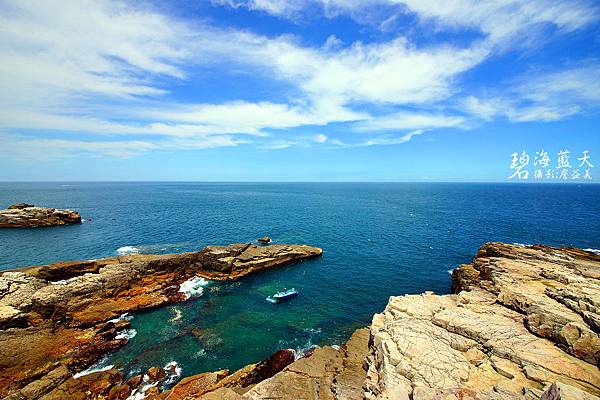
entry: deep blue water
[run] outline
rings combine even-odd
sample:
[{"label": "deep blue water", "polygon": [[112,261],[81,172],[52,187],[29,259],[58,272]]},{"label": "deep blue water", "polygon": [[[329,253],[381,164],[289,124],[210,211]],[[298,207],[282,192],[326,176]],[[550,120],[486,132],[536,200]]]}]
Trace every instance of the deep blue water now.
[{"label": "deep blue water", "polygon": [[[358,327],[368,325],[373,313],[383,310],[389,296],[431,290],[442,294],[450,291],[450,269],[471,260],[482,242],[493,241],[566,245],[600,249],[600,185],[412,183],[238,183],[0,183],[0,208],[18,202],[78,210],[86,220],[81,226],[18,230],[0,230],[0,270],[61,260],[98,258],[115,255],[118,248],[133,246],[143,252],[176,252],[196,250],[208,245],[250,241],[267,234],[277,243],[304,243],[324,248],[323,258],[255,274],[235,283],[211,283],[201,298],[136,315],[131,324],[138,333],[129,344],[104,361],[130,372],[176,360],[186,375],[223,368],[233,369],[258,360],[283,347],[301,348],[314,344],[340,344]],[[283,287],[296,287],[302,294],[288,303],[274,306],[264,298]],[[201,332],[200,339],[190,333],[193,327]],[[180,312],[180,320],[171,321]]]}]

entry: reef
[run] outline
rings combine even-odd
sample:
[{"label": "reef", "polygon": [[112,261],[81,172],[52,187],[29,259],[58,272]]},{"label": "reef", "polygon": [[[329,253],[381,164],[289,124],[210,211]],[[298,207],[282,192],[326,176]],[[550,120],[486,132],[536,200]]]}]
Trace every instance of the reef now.
[{"label": "reef", "polygon": [[77,211],[52,208],[37,207],[31,204],[21,203],[7,207],[9,208],[0,211],[0,228],[23,228],[46,227],[75,224],[79,224],[83,221],[80,215]]},{"label": "reef", "polygon": [[[96,362],[105,354],[126,344],[129,325],[127,313],[149,309],[173,302],[183,301],[200,293],[207,280],[232,280],[260,270],[284,265],[321,255],[322,249],[303,245],[282,245],[258,246],[251,244],[234,244],[227,246],[209,246],[198,252],[160,255],[135,254],[99,260],[63,262],[0,273],[0,398],[7,396],[12,399],[36,399],[49,394],[74,375]],[[116,374],[112,381],[117,383]]]}]

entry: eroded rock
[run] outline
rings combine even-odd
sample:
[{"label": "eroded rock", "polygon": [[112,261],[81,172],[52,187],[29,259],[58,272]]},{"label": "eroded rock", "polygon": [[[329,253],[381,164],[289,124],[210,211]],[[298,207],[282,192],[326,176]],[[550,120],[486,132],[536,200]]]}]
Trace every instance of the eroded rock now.
[{"label": "eroded rock", "polygon": [[62,225],[77,224],[81,223],[81,217],[79,213],[71,210],[65,210],[52,208],[36,207],[30,204],[20,203],[7,207],[9,208],[0,211],[0,228],[22,228],[45,227]]},{"label": "eroded rock", "polygon": [[[161,255],[134,255],[91,261],[64,262],[0,273],[0,391],[0,398],[12,393],[21,395],[26,385],[44,385],[44,390],[32,391],[28,399],[37,399],[39,393],[51,390],[73,374],[87,368],[105,354],[127,343],[125,332],[129,327],[129,322],[122,316],[128,313],[187,299],[195,294],[185,292],[183,283],[202,278],[220,280],[237,279],[255,271],[278,266],[321,255],[322,249],[301,245],[283,245],[259,246],[248,244],[235,244],[228,246],[210,246],[198,252]],[[70,373],[60,379],[47,377],[58,366],[65,366]],[[127,390],[121,387],[114,396],[122,396]]]},{"label": "eroded rock", "polygon": [[546,387],[558,381],[565,385],[567,392],[581,392],[593,397],[600,394],[600,374],[597,366],[600,349],[597,326],[600,297],[600,256],[577,249],[561,249],[544,246],[528,247],[489,242],[483,246],[472,263],[460,266],[453,274],[455,291],[459,294],[439,296],[429,294],[392,297],[383,313],[374,315],[371,328],[371,346],[367,356],[368,376],[365,385],[367,399],[395,399],[468,398],[487,399],[539,398]]}]

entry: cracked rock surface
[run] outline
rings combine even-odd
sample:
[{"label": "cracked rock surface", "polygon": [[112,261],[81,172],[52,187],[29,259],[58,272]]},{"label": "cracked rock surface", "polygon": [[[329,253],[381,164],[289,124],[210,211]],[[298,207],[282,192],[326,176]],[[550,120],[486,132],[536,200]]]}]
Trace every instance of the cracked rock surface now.
[{"label": "cracked rock surface", "polygon": [[472,264],[461,265],[453,274],[454,289],[458,294],[438,296],[430,293],[392,297],[383,313],[374,315],[371,328],[371,345],[366,359],[368,367],[364,396],[368,399],[412,399],[457,398],[488,399],[595,398],[600,394],[600,373],[598,367],[600,352],[599,326],[600,310],[600,256],[579,249],[550,247],[538,245],[529,247],[499,243],[487,243],[480,249]]}]

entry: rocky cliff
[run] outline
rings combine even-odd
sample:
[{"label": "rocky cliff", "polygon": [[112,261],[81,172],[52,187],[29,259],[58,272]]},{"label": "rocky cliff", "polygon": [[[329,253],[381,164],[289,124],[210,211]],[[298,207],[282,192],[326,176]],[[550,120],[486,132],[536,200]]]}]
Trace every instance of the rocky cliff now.
[{"label": "rocky cliff", "polygon": [[30,204],[21,203],[10,206],[6,209],[0,211],[0,228],[21,228],[44,227],[73,224],[77,224],[81,223],[81,218],[80,214],[74,211],[51,208],[36,207]]},{"label": "rocky cliff", "polygon": [[0,398],[9,395],[16,399],[37,399],[56,388],[71,376],[94,363],[104,354],[125,344],[127,340],[123,333],[129,326],[127,319],[118,317],[126,313],[155,307],[172,302],[185,300],[194,293],[202,279],[236,279],[258,270],[282,265],[321,255],[322,249],[301,245],[282,245],[258,246],[250,244],[234,244],[229,246],[210,246],[198,252],[162,255],[134,255],[91,261],[64,262],[13,271],[6,271],[0,274]]},{"label": "rocky cliff", "polygon": [[598,367],[600,352],[599,326],[600,316],[600,256],[577,249],[542,246],[522,246],[489,242],[481,248],[472,264],[462,265],[453,272],[454,291],[458,294],[438,296],[431,293],[392,297],[383,313],[374,315],[371,328],[371,345],[367,355],[368,375],[365,385],[367,399],[407,399],[462,398],[485,399],[550,398],[558,393],[568,397],[591,398],[600,394],[600,373]]}]

